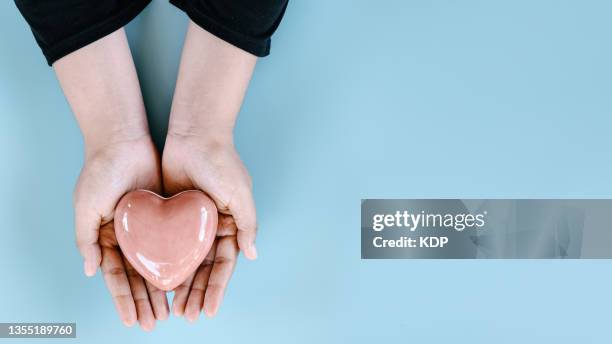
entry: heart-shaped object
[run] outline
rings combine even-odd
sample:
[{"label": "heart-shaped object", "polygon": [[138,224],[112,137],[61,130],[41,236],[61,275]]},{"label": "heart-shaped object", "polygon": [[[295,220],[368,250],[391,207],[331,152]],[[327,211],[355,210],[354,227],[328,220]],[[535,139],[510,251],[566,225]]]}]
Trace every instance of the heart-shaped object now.
[{"label": "heart-shaped object", "polygon": [[128,193],[122,197],[115,209],[114,226],[117,239],[122,252],[129,262],[139,273],[156,287],[165,291],[172,290],[183,282],[202,262],[212,246],[217,231],[217,209],[212,200],[201,191],[191,190],[182,192],[170,198],[165,198],[146,190],[137,190]]}]

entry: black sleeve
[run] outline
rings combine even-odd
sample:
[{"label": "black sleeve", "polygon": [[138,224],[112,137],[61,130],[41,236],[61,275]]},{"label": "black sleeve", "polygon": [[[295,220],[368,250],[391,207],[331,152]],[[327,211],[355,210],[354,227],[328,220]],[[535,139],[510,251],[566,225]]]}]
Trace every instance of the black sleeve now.
[{"label": "black sleeve", "polygon": [[49,65],[53,64],[56,60],[95,41],[111,33],[124,26],[143,10],[151,0],[15,0],[16,5],[30,26],[36,40],[46,58]]},{"label": "black sleeve", "polygon": [[[111,33],[124,26],[143,10],[151,0],[15,0],[16,5],[30,26],[37,42],[50,65],[60,58],[93,42]],[[207,31],[233,45],[257,56],[265,56],[269,54],[270,46],[270,38],[280,22],[286,8],[288,0],[169,0],[175,5],[186,12],[193,21]]]},{"label": "black sleeve", "polygon": [[261,57],[269,55],[271,37],[281,21],[289,0],[170,0],[171,3],[187,13],[193,22],[212,34],[235,46],[252,54]]}]

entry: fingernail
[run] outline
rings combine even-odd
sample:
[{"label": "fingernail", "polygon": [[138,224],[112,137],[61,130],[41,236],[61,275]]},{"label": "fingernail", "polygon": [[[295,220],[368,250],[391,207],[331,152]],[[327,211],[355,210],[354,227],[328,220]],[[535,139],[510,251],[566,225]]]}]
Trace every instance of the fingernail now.
[{"label": "fingernail", "polygon": [[251,244],[247,249],[245,253],[246,257],[251,260],[253,260],[257,259],[258,255],[256,247],[254,243],[251,243]]},{"label": "fingernail", "polygon": [[198,312],[194,314],[192,313],[185,313],[185,318],[189,321],[187,322],[193,323],[197,320],[199,315],[199,310]]},{"label": "fingernail", "polygon": [[173,303],[173,312],[175,316],[182,316],[183,314],[179,308],[177,304]]},{"label": "fingernail", "polygon": [[86,276],[91,277],[95,275],[97,268],[98,267],[92,266],[93,264],[88,261],[85,261],[84,264],[84,272]]},{"label": "fingernail", "polygon": [[128,319],[123,319],[123,324],[127,327],[131,327],[135,325],[136,321],[136,319],[132,318],[126,318]]},{"label": "fingernail", "polygon": [[207,317],[211,318],[215,316],[217,312],[217,310],[213,307],[206,305],[205,305],[204,309],[204,313],[205,313]]},{"label": "fingernail", "polygon": [[154,320],[153,322],[140,322],[140,327],[146,332],[150,332],[154,329],[155,325],[155,324]]},{"label": "fingernail", "polygon": [[161,321],[169,319],[168,318],[168,312],[169,312],[167,308],[163,308],[165,309],[159,312],[161,313],[156,317],[156,319]]},{"label": "fingernail", "polygon": [[255,260],[256,258],[257,260],[257,247],[255,247],[255,243],[252,243],[250,247],[249,245],[249,250],[251,255],[251,259]]}]

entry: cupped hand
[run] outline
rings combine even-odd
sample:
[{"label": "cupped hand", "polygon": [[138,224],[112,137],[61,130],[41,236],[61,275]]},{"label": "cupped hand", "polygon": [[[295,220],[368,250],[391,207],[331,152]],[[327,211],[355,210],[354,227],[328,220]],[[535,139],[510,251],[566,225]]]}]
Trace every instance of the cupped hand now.
[{"label": "cupped hand", "polygon": [[184,315],[189,321],[196,321],[202,309],[209,318],[217,313],[230,278],[236,264],[238,254],[241,249],[248,259],[256,259],[257,253],[255,246],[256,224],[256,215],[252,192],[251,178],[231,142],[208,142],[196,136],[169,134],[167,138],[162,159],[164,190],[166,194],[172,195],[184,190],[197,189],[204,191],[214,200],[219,212],[219,222],[216,239],[208,255],[195,273],[176,289],[172,306],[174,315]]},{"label": "cupped hand", "polygon": [[161,192],[161,179],[159,157],[149,136],[120,141],[116,141],[95,149],[87,149],[85,161],[74,192],[74,201],[77,245],[84,259],[85,275],[93,276],[100,265],[108,288],[111,294],[120,317],[125,325],[132,326],[137,320],[143,329],[150,330],[154,328],[156,319],[166,319],[169,313],[166,294],[143,279],[131,266],[119,250],[115,236],[113,222],[115,206],[124,194],[135,189],[145,189]]}]

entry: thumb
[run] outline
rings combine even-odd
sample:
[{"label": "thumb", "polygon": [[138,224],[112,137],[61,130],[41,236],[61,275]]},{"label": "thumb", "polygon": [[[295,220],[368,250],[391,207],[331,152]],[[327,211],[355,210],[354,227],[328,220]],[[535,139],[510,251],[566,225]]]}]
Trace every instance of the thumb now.
[{"label": "thumb", "polygon": [[205,192],[212,198],[216,205],[219,212],[226,215],[231,215],[237,228],[237,238],[238,246],[248,260],[255,260],[258,255],[255,242],[257,231],[256,209],[250,186],[246,183],[237,183],[235,188],[224,188],[222,183],[205,185],[208,178],[200,170],[193,182],[199,189]]},{"label": "thumb", "polygon": [[87,276],[94,276],[101,262],[101,251],[98,243],[99,231],[101,220],[99,216],[94,212],[90,210],[79,209],[79,207],[76,207],[75,212],[76,242],[78,248],[84,260],[84,271]]},{"label": "thumb", "polygon": [[243,188],[234,194],[228,205],[229,211],[234,219],[237,229],[237,240],[239,247],[243,252],[246,258],[252,260],[257,259],[257,251],[255,246],[255,242],[257,230],[256,211],[252,194],[248,188]]}]

